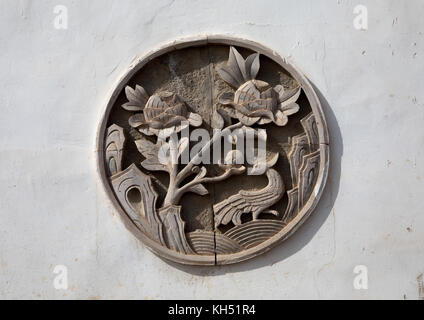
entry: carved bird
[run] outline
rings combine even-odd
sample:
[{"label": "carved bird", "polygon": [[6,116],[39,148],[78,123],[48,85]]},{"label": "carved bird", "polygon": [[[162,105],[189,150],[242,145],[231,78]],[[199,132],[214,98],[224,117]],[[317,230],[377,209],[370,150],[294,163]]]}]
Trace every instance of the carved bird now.
[{"label": "carved bird", "polygon": [[271,168],[278,161],[278,153],[271,161],[267,162],[266,175],[269,181],[267,186],[260,190],[249,191],[243,190],[223,201],[213,206],[213,209],[215,217],[215,226],[217,227],[222,224],[225,225],[232,221],[236,225],[242,224],[241,218],[242,214],[251,212],[254,220],[258,219],[259,214],[264,213],[270,213],[278,216],[278,212],[274,210],[265,210],[275,204],[282,198],[285,188],[283,180],[277,171]]}]

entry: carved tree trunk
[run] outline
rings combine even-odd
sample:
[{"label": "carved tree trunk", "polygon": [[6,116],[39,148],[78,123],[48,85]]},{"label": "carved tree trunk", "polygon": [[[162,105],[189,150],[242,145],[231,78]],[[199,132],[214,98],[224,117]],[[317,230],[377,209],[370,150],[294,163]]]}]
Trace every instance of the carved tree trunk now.
[{"label": "carved tree trunk", "polygon": [[171,205],[166,207],[159,209],[159,215],[161,220],[163,224],[163,232],[164,240],[168,248],[187,254],[193,254],[192,250],[187,242],[184,230],[185,223],[183,221],[180,214],[182,207],[180,206]]}]

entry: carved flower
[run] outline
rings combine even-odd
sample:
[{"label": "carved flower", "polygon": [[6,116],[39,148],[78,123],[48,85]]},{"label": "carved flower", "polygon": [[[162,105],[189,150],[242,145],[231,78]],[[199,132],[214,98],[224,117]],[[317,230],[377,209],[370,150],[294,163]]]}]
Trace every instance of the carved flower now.
[{"label": "carved flower", "polygon": [[182,122],[187,122],[191,125],[198,127],[202,124],[202,118],[197,114],[189,111],[186,104],[181,97],[174,93],[170,92],[160,92],[149,97],[145,89],[137,85],[135,89],[127,86],[125,90],[129,102],[125,103],[122,107],[129,111],[142,111],[142,113],[138,113],[130,117],[129,122],[130,126],[137,129],[141,132],[147,135],[159,135],[161,129],[163,135],[168,136],[173,133],[181,131],[184,124]]},{"label": "carved flower", "polygon": [[266,82],[255,79],[260,69],[259,53],[253,54],[244,60],[234,47],[231,47],[229,59],[227,65],[218,70],[218,72],[223,80],[236,89],[236,93],[224,93],[219,98],[219,102],[225,106],[231,106],[231,108],[225,108],[231,117],[236,118],[245,125],[249,126],[256,123],[261,124],[267,124],[273,122],[279,126],[285,126],[288,122],[288,116],[298,112],[300,107],[296,102],[300,96],[301,88],[297,88],[293,90],[286,91],[283,86],[278,85],[273,88]]}]

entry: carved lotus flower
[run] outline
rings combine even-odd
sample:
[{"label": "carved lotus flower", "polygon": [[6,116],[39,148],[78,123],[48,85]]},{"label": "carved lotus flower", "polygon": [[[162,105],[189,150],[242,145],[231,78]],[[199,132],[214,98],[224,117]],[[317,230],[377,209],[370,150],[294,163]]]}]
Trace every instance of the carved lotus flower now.
[{"label": "carved lotus flower", "polygon": [[231,106],[231,108],[226,108],[226,110],[231,117],[236,118],[245,125],[249,126],[256,123],[261,124],[267,124],[273,122],[279,126],[285,126],[288,122],[288,116],[299,112],[299,106],[296,102],[300,96],[301,88],[286,91],[283,86],[278,85],[273,88],[266,82],[255,79],[259,71],[260,65],[259,58],[259,54],[253,54],[244,60],[234,47],[231,47],[229,59],[227,65],[218,70],[220,75],[223,80],[236,89],[236,93],[224,93],[219,98],[219,102],[225,106]]},{"label": "carved lotus flower", "polygon": [[160,132],[166,136],[179,131],[183,128],[185,122],[197,127],[202,124],[202,118],[197,114],[189,111],[186,104],[181,97],[174,93],[163,91],[149,97],[145,89],[137,85],[135,89],[127,86],[125,90],[129,102],[125,103],[122,107],[129,111],[142,111],[142,113],[138,113],[129,118],[129,122],[130,126],[137,129],[141,132],[147,135],[159,135]]}]

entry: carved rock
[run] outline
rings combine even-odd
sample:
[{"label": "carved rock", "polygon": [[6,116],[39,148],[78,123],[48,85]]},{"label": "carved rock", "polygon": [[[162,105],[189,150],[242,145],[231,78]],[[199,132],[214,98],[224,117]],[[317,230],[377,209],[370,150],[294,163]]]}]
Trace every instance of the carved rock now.
[{"label": "carved rock", "polygon": [[111,184],[120,203],[133,222],[143,231],[154,240],[161,244],[165,244],[162,233],[162,224],[156,211],[156,206],[157,194],[154,189],[151,180],[151,178],[142,172],[133,164],[125,170],[111,177]]},{"label": "carved rock", "polygon": [[113,175],[121,171],[122,171],[122,165],[123,151],[125,140],[124,132],[122,128],[114,124],[108,128],[106,136],[105,156],[106,162],[106,166],[108,170],[108,175]]}]

